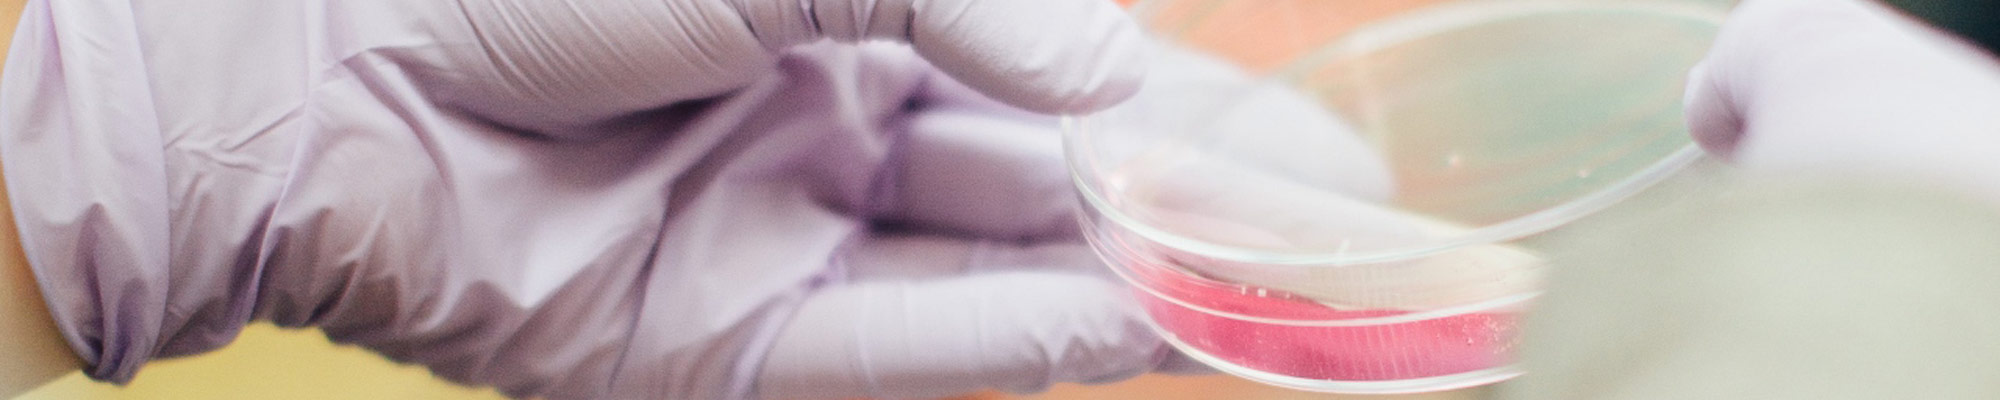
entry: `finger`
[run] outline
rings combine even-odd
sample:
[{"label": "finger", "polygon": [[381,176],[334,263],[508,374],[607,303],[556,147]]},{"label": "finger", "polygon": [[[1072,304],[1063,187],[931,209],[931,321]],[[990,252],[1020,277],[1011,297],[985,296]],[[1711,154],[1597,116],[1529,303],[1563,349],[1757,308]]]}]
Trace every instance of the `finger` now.
[{"label": "finger", "polygon": [[770,73],[776,55],[760,45],[735,9],[718,1],[603,0],[599,1],[471,0],[457,2],[459,15],[429,15],[445,46],[397,54],[425,83],[437,100],[506,126],[560,136],[591,134],[598,122],[679,102],[716,96],[743,87]]},{"label": "finger", "polygon": [[1686,117],[1692,138],[1709,153],[1727,159],[1731,158],[1742,137],[1743,123],[1738,111],[1739,107],[1725,90],[1728,86],[1711,74],[1709,63],[1705,62],[1695,66],[1690,73],[1685,102]]},{"label": "finger", "polygon": [[1745,4],[1730,20],[1690,89],[1690,122],[1699,140],[1743,166],[1760,169],[1884,173],[1989,182],[2000,178],[2000,160],[1990,156],[2000,145],[2000,114],[1991,111],[2000,108],[2000,61],[1958,39],[1897,14],[1873,2],[1845,0],[1835,1],[1768,0]]},{"label": "finger", "polygon": [[1126,288],[1101,278],[1063,273],[1023,271],[970,275],[929,281],[879,281],[829,289],[811,296],[782,331],[759,372],[757,390],[762,398],[811,399],[866,397],[887,398],[932,398],[992,388],[1019,393],[1038,392],[1057,382],[1107,382],[1131,377],[1149,370],[1169,359],[1172,351],[1146,326]]},{"label": "finger", "polygon": [[824,37],[847,41],[885,39],[909,42],[924,57],[960,81],[1006,103],[1039,112],[1085,112],[1108,106],[1129,96],[1136,89],[1143,74],[1139,31],[1114,3],[1095,0],[812,0],[800,1],[729,0],[743,14],[760,41],[768,48],[779,49]]},{"label": "finger", "polygon": [[1034,240],[1076,237],[1077,227],[1073,218],[1075,200],[1054,118],[995,107],[954,107],[938,106],[922,109],[910,119],[908,135],[899,144],[892,160],[896,182],[891,209],[884,217],[930,228],[963,233],[985,238]]}]

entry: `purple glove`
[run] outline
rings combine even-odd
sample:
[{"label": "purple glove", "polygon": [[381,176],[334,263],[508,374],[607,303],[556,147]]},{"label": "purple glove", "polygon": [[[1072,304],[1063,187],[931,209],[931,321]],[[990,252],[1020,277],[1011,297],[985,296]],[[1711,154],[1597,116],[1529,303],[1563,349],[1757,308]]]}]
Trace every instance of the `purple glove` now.
[{"label": "purple glove", "polygon": [[[322,328],[333,340],[367,347],[456,381],[497,386],[510,395],[576,398],[917,397],[988,388],[1034,392],[1054,382],[1115,380],[1153,369],[1171,355],[1073,232],[1069,189],[1051,120],[987,100],[984,95],[1037,111],[1083,111],[1110,105],[1136,89],[1137,33],[1110,3],[1084,0],[804,1],[220,1],[199,5],[101,0],[59,0],[29,4],[0,88],[0,150],[27,254],[66,338],[99,380],[126,381],[150,359],[199,353],[221,346],[252,320]],[[810,44],[820,38],[909,40],[914,46]]]},{"label": "purple glove", "polygon": [[2000,59],[1962,40],[1875,2],[1854,0],[1762,0],[1745,2],[1726,25],[1708,59],[1694,71],[1687,98],[1690,124],[1696,139],[1709,150],[1751,170],[1836,175],[1860,174],[1898,181],[1915,180],[2000,196]]}]

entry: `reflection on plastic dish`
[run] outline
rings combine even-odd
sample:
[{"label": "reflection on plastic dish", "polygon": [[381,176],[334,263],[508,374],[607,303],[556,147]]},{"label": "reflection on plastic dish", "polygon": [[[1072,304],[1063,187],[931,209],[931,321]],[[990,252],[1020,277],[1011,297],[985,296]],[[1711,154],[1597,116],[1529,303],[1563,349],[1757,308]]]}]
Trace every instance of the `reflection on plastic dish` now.
[{"label": "reflection on plastic dish", "polygon": [[1132,285],[1155,327],[1180,351],[1220,370],[1270,384],[1315,391],[1358,393],[1400,393],[1446,390],[1495,382],[1520,374],[1511,364],[1517,317],[1537,294],[1546,261],[1520,242],[1615,203],[1698,158],[1679,120],[1681,74],[1702,55],[1724,10],[1669,1],[1442,1],[1351,32],[1299,55],[1267,75],[1236,72],[1243,79],[1195,79],[1212,98],[1171,95],[1175,80],[1234,69],[1225,58],[1205,56],[1190,34],[1232,35],[1236,29],[1202,29],[1232,10],[1297,4],[1291,1],[1161,0],[1141,5],[1141,18],[1184,59],[1156,75],[1133,101],[1099,114],[1065,121],[1069,159],[1081,194],[1087,238],[1115,271]]}]

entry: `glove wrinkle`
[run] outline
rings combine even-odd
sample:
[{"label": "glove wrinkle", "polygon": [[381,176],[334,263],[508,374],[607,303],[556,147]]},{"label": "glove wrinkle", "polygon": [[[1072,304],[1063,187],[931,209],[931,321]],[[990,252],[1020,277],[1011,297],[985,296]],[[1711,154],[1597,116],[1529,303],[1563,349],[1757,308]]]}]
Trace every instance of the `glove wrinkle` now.
[{"label": "glove wrinkle", "polygon": [[[760,359],[782,360],[783,323],[811,317],[843,326],[791,323],[820,338],[818,351],[852,350],[815,365],[846,389],[866,379],[864,395],[1046,386],[1048,381],[1146,369],[1160,345],[1112,280],[1070,272],[1010,271],[909,282],[899,295],[870,298],[869,324],[857,332],[851,314],[812,307],[849,287],[815,290],[838,246],[866,229],[887,168],[906,172],[885,158],[918,113],[923,81],[943,76],[925,60],[956,59],[952,76],[985,78],[975,89],[1016,104],[1075,105],[1116,101],[1119,85],[1136,85],[1134,61],[1096,52],[1076,32],[1122,32],[1130,26],[1109,3],[1050,0],[927,2],[951,20],[930,23],[905,0],[860,3],[705,0],[217,1],[203,4],[204,18],[187,18],[177,3],[112,0],[32,1],[0,89],[0,142],[22,239],[61,331],[99,379],[128,380],[146,361],[216,349],[252,320],[320,328],[332,339],[425,367],[441,377],[522,397],[723,399],[748,397]],[[1041,188],[1016,197],[980,196],[964,210],[1018,202],[1035,215],[1016,229],[1032,237],[1063,193],[1060,176],[990,178]],[[1052,124],[1033,122],[997,126],[1000,140],[968,143],[1032,152],[1057,148]],[[821,42],[821,31],[844,31],[854,39],[921,37],[923,45]],[[1061,172],[1060,164],[1037,161],[1034,168],[965,169],[963,173]],[[967,299],[988,301],[990,321],[963,321]],[[1076,335],[1093,336],[1051,351],[1033,347]],[[1077,326],[1042,326],[1045,321],[1103,320]],[[978,365],[957,365],[967,356],[985,357]]]},{"label": "glove wrinkle", "polygon": [[876,39],[907,43],[944,71],[989,96],[1018,107],[1045,113],[1086,112],[1108,107],[1132,95],[1145,71],[1139,30],[1116,5],[1108,2],[1067,0],[802,0],[797,7],[774,7],[777,1],[730,0],[728,4],[742,15],[754,37],[765,48],[774,51],[824,38],[847,43]]}]

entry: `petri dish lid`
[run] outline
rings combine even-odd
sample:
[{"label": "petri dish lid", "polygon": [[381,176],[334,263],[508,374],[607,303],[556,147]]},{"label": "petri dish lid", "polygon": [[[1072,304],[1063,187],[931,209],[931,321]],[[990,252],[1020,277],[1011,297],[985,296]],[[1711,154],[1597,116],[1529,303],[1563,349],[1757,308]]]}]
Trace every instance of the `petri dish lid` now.
[{"label": "petri dish lid", "polygon": [[[1685,71],[1703,55],[1726,8],[1699,2],[1507,1],[1446,2],[1397,15],[1348,32],[1264,70],[1193,47],[1200,35],[1231,34],[1233,29],[1210,28],[1233,7],[1280,7],[1301,2],[1149,1],[1136,10],[1168,47],[1164,52],[1196,54],[1181,65],[1218,64],[1239,69],[1245,89],[1214,91],[1198,100],[1152,92],[1175,83],[1150,83],[1133,101],[1098,114],[1065,118],[1066,149],[1081,197],[1094,214],[1159,244],[1218,260],[1275,265],[1351,265],[1407,260],[1476,245],[1508,242],[1552,229],[1614,204],[1667,177],[1701,157],[1680,122],[1679,95]],[[1201,178],[1221,182],[1203,195],[1255,207],[1272,202],[1274,191],[1252,188],[1257,175],[1275,175],[1271,159],[1315,160],[1333,157],[1271,138],[1272,132],[1298,129],[1231,130],[1214,122],[1285,125],[1299,115],[1269,112],[1286,101],[1320,107],[1340,128],[1304,130],[1303,135],[1351,135],[1362,149],[1380,156],[1394,188],[1385,196],[1347,193],[1290,222],[1284,215],[1266,218],[1273,224],[1311,225],[1329,236],[1303,244],[1254,245],[1237,239],[1254,235],[1173,223],[1144,197],[1160,193],[1160,182]],[[1371,243],[1337,226],[1371,214],[1419,221],[1421,234]],[[1147,174],[1131,172],[1148,162],[1175,167]]]}]

